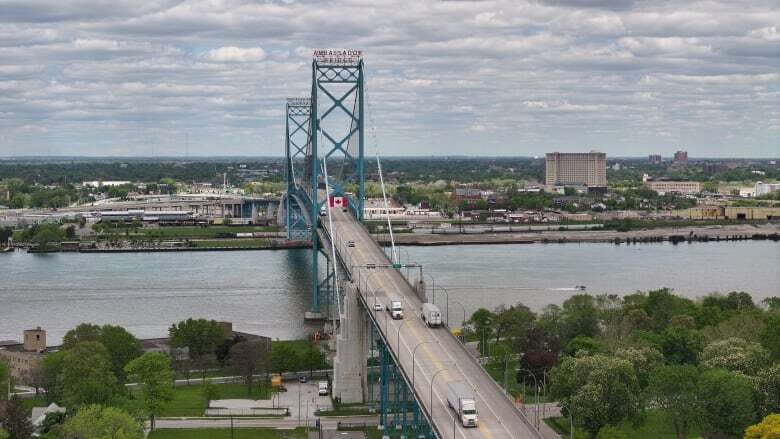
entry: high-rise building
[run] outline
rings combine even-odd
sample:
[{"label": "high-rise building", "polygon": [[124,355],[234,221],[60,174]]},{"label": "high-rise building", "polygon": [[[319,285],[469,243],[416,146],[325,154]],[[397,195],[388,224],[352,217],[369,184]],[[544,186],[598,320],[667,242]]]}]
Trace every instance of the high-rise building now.
[{"label": "high-rise building", "polygon": [[659,154],[652,154],[648,156],[648,159],[649,163],[654,164],[658,164],[662,163],[663,160],[661,155]]},{"label": "high-rise building", "polygon": [[679,150],[675,152],[673,162],[674,164],[685,165],[686,165],[688,160],[688,156],[687,151]]},{"label": "high-rise building", "polygon": [[555,152],[546,154],[546,184],[550,186],[582,185],[589,187],[607,187],[606,164],[606,154],[596,151],[592,151],[588,153],[561,153]]}]

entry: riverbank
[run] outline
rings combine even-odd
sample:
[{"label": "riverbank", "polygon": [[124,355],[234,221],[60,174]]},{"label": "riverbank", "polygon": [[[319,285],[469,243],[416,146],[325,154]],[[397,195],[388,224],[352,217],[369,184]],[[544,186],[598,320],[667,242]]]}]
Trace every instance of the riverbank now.
[{"label": "riverbank", "polygon": [[[544,243],[577,243],[680,242],[684,241],[697,242],[761,239],[780,240],[780,224],[709,226],[696,226],[619,231],[609,230],[566,230],[530,232],[501,232],[473,234],[396,234],[394,237],[397,244],[416,246],[466,245],[471,244],[521,244]],[[381,240],[387,235],[382,235],[377,237]]]}]

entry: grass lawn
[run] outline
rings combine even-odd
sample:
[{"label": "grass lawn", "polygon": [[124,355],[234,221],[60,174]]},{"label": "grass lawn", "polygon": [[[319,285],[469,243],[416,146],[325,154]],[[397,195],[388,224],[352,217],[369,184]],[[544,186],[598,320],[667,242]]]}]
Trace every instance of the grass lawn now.
[{"label": "grass lawn", "polygon": [[197,237],[210,238],[216,237],[221,234],[249,233],[250,232],[274,232],[278,231],[278,227],[274,226],[269,227],[265,226],[210,226],[206,227],[192,226],[177,226],[173,227],[166,227],[143,229],[139,229],[142,235],[148,238],[193,238]]},{"label": "grass lawn", "polygon": [[[638,427],[634,427],[631,422],[624,422],[619,426],[622,431],[631,438],[675,439],[676,437],[672,423],[667,418],[666,414],[659,410],[649,410],[644,424]],[[568,437],[569,433],[569,418],[560,417],[558,418],[547,418],[544,420],[551,428],[564,437]],[[696,426],[691,426],[688,437],[692,439],[701,437],[699,430]],[[580,431],[584,433],[575,423],[575,437],[588,437],[579,435]]]},{"label": "grass lawn", "polygon": [[[191,385],[189,386],[182,386],[174,388],[174,395],[173,399],[166,407],[163,411],[160,416],[165,417],[203,416],[207,406],[203,393],[203,385]],[[259,389],[256,385],[253,387],[251,395],[247,395],[246,386],[242,384],[214,384],[218,390],[219,399],[270,399],[271,392],[269,388],[264,386]]]},{"label": "grass lawn", "polygon": [[306,431],[302,428],[298,428],[294,430],[281,430],[265,428],[235,428],[232,437],[230,429],[214,428],[209,428],[205,429],[159,429],[151,433],[147,438],[152,439],[256,439],[302,439],[306,438]]},{"label": "grass lawn", "polygon": [[[508,363],[508,385],[510,394],[516,396],[522,393],[522,383],[517,382],[515,370],[519,367],[517,360],[510,360]],[[484,365],[486,370],[501,387],[503,387],[504,381],[504,374],[505,366],[502,362]],[[533,378],[529,377],[526,382],[524,402],[528,404],[536,403],[533,381]],[[539,402],[547,402],[551,399],[543,394],[540,386]],[[536,378],[541,380],[541,377]]]},{"label": "grass lawn", "polygon": [[37,396],[39,397],[27,398],[22,399],[22,403],[26,411],[29,412],[31,411],[33,407],[45,407],[49,405],[43,397]]}]

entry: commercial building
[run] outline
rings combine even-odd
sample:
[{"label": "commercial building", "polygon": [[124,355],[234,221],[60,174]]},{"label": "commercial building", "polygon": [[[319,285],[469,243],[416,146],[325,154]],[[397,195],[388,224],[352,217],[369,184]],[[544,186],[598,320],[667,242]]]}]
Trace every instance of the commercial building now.
[{"label": "commercial building", "polygon": [[703,191],[703,185],[701,182],[687,181],[655,181],[649,180],[644,182],[645,186],[659,193],[660,196],[669,193],[674,193],[686,195],[697,194]]},{"label": "commercial building", "polygon": [[546,154],[546,184],[549,186],[572,186],[607,187],[606,160],[606,154],[596,151],[592,151],[588,153],[561,153],[555,152]]},{"label": "commercial building", "polygon": [[755,185],[755,191],[754,193],[756,197],[764,195],[780,190],[780,183],[769,183],[757,182]]},{"label": "commercial building", "polygon": [[687,165],[688,160],[688,156],[687,151],[679,150],[674,153],[673,163],[679,165]]},{"label": "commercial building", "polygon": [[716,220],[720,219],[735,220],[776,220],[780,219],[780,207],[741,207],[719,206],[698,206],[676,212],[676,216],[687,219],[700,220]]},{"label": "commercial building", "polygon": [[47,354],[46,337],[46,331],[37,326],[37,328],[23,331],[23,343],[19,343],[14,341],[8,342],[0,342],[0,359],[6,362],[9,366],[11,377],[17,382],[24,384],[30,383],[43,358]]},{"label": "commercial building", "polygon": [[662,156],[659,154],[652,154],[648,156],[648,159],[649,163],[654,164],[659,164],[663,162]]}]

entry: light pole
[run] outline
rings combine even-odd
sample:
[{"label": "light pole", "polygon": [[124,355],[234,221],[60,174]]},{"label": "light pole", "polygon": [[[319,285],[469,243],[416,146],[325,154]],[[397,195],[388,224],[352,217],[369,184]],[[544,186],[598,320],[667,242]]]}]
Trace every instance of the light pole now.
[{"label": "light pole", "polygon": [[433,421],[434,418],[433,413],[434,408],[433,403],[433,387],[435,379],[440,373],[448,370],[447,368],[443,368],[434,373],[431,379],[430,390],[430,406],[431,420]]},{"label": "light pole", "polygon": [[415,360],[416,350],[422,345],[430,343],[438,343],[438,341],[432,340],[427,340],[429,341],[424,341],[419,343],[413,348],[412,355],[412,388],[414,392],[415,384]]},{"label": "light pole", "polygon": [[445,287],[440,287],[441,290],[445,292],[446,302],[445,301],[445,306],[447,313],[446,321],[446,325],[449,329],[449,305],[448,307],[449,300],[449,296],[448,291]]},{"label": "light pole", "polygon": [[397,344],[398,356],[400,362],[400,356],[401,352],[400,347],[400,332],[402,328],[409,320],[405,320],[398,326],[397,333]]},{"label": "light pole", "polygon": [[538,382],[533,372],[527,369],[521,369],[516,369],[516,373],[519,372],[526,372],[531,375],[534,380],[535,386],[535,423],[537,430],[539,423],[539,414],[538,393],[539,389]]},{"label": "light pole", "polygon": [[571,410],[569,406],[562,402],[559,402],[559,405],[563,408],[565,408],[569,415],[570,421],[570,436],[569,434],[570,439],[573,439],[574,426],[573,425],[573,415]]},{"label": "light pole", "polygon": [[432,299],[431,303],[435,304],[435,280],[431,274],[426,272],[426,273],[423,274],[427,276],[431,279],[432,285]]},{"label": "light pole", "polygon": [[456,300],[453,300],[453,302],[457,304],[462,308],[463,312],[463,318],[461,326],[465,326],[466,320],[466,313],[465,306],[460,302]]}]

